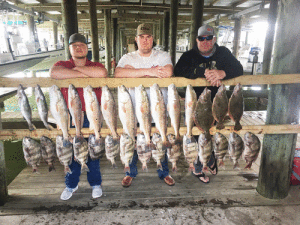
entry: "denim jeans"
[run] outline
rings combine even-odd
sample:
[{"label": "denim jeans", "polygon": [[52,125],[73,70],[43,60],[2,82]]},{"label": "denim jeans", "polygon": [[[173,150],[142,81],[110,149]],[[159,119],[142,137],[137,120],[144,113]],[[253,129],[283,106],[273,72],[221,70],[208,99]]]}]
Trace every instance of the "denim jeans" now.
[{"label": "denim jeans", "polygon": [[[198,155],[197,161],[198,162],[194,163],[195,171],[196,174],[201,173],[202,173],[203,166],[204,165],[200,162],[199,157]],[[214,152],[212,152],[210,159],[207,165],[209,167],[210,167],[215,163],[217,163],[216,160]]]},{"label": "denim jeans", "polygon": [[[137,164],[138,158],[137,152],[135,149],[133,158],[130,164],[129,163],[130,168],[130,172],[125,172],[126,176],[135,177],[137,176],[138,172],[137,168]],[[169,175],[168,160],[167,153],[165,154],[165,158],[161,163],[162,167],[162,171],[161,169],[157,169],[158,176],[160,179],[164,179],[165,177]]]},{"label": "denim jeans", "polygon": [[[101,185],[102,181],[100,169],[100,160],[92,160],[89,156],[88,159],[87,165],[89,169],[89,172],[87,172],[87,179],[91,187],[92,186]],[[78,162],[73,159],[71,165],[69,166],[71,170],[72,174],[70,174],[68,173],[65,177],[65,179],[66,187],[70,188],[74,188],[78,185],[79,181],[79,178],[81,174],[81,166]]]}]

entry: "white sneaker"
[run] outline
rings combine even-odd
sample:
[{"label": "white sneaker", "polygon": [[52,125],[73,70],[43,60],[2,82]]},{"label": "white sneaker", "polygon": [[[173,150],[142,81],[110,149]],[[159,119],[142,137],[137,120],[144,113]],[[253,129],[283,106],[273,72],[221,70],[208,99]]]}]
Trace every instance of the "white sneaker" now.
[{"label": "white sneaker", "polygon": [[102,196],[102,189],[101,185],[97,185],[92,187],[93,188],[92,193],[92,197],[94,198],[98,198]]},{"label": "white sneaker", "polygon": [[78,189],[78,184],[77,187],[73,188],[74,189],[66,187],[62,193],[60,197],[61,200],[67,200],[71,198],[74,192]]}]

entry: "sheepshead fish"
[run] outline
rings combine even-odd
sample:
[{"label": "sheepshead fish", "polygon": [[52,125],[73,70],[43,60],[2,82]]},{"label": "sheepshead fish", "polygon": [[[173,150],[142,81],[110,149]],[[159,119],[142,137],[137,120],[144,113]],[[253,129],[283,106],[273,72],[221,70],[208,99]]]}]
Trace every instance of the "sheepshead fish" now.
[{"label": "sheepshead fish", "polygon": [[72,144],[69,139],[68,128],[68,123],[69,115],[67,106],[63,96],[58,86],[54,85],[50,88],[49,97],[50,95],[50,109],[51,113],[55,120],[58,126],[62,131],[63,137],[63,145],[69,149]]},{"label": "sheepshead fish", "polygon": [[84,136],[75,136],[73,139],[74,156],[75,160],[79,162],[81,165],[81,169],[82,173],[84,171],[89,172],[89,169],[87,165],[86,164],[88,160],[88,145],[87,141],[82,137]]},{"label": "sheepshead fish", "polygon": [[184,135],[183,138],[183,149],[184,155],[186,160],[189,165],[189,171],[195,171],[194,164],[197,160],[198,156],[198,151],[199,147],[197,142],[195,138],[193,136],[189,137],[188,135]]},{"label": "sheepshead fish", "polygon": [[83,90],[85,105],[87,117],[89,121],[90,126],[89,124],[91,130],[94,130],[95,134],[95,138],[100,141],[100,133],[103,120],[99,102],[95,93],[90,85],[86,86],[88,87],[83,88]]},{"label": "sheepshead fish", "polygon": [[39,165],[41,158],[41,146],[38,142],[33,139],[29,137],[24,137],[22,141],[22,144],[24,156],[26,163],[32,167],[33,168],[33,172],[37,172],[37,166]]},{"label": "sheepshead fish", "polygon": [[147,164],[150,160],[152,152],[152,150],[155,150],[155,145],[154,147],[150,152],[147,148],[146,150],[146,144],[147,142],[144,134],[137,134],[137,142],[136,140],[137,149],[138,159],[141,161],[142,165],[142,170],[147,170]]},{"label": "sheepshead fish", "polygon": [[70,113],[72,117],[72,122],[74,123],[76,130],[76,135],[77,137],[81,136],[82,120],[82,104],[78,93],[74,85],[70,84],[69,86],[68,93],[68,104]]},{"label": "sheepshead fish", "polygon": [[188,138],[191,138],[192,136],[192,129],[194,125],[194,121],[193,116],[195,109],[197,101],[197,97],[196,93],[191,85],[188,85],[186,89],[185,104],[185,121],[187,128],[187,132],[186,134]]},{"label": "sheepshead fish", "polygon": [[180,134],[179,135],[180,124],[181,114],[180,97],[177,90],[175,85],[173,84],[172,84],[168,86],[168,108],[169,116],[171,120],[171,124],[174,129],[175,133],[176,142],[181,143]]},{"label": "sheepshead fish", "polygon": [[42,156],[46,163],[48,164],[49,168],[49,172],[52,172],[50,171],[55,170],[54,166],[54,162],[56,157],[56,153],[55,144],[51,139],[45,136],[43,136],[40,138],[41,150]]},{"label": "sheepshead fish", "polygon": [[18,104],[20,108],[22,114],[24,118],[27,122],[29,127],[30,132],[31,131],[37,128],[32,124],[32,111],[27,97],[24,90],[23,86],[20,84],[18,87],[17,94],[18,100]]},{"label": "sheepshead fish", "polygon": [[223,160],[228,150],[228,141],[226,137],[222,134],[218,132],[216,133],[215,134],[213,140],[214,140],[213,145],[214,146],[214,150],[216,157],[219,162],[219,166],[224,166],[224,162]]},{"label": "sheepshead fish", "polygon": [[205,88],[203,92],[201,94],[196,105],[195,111],[194,114],[194,121],[199,130],[203,131],[205,135],[207,140],[211,139],[210,133],[209,130],[213,124],[214,122],[214,118],[212,114],[212,112],[211,91],[209,89]]},{"label": "sheepshead fish", "polygon": [[243,152],[244,148],[244,143],[242,139],[237,133],[233,132],[229,134],[229,154],[231,158],[233,161],[234,166],[233,169],[238,169],[239,167],[238,161]]},{"label": "sheepshead fish", "polygon": [[157,84],[155,84],[150,87],[150,94],[151,108],[151,112],[155,125],[159,132],[162,139],[162,146],[163,150],[167,150],[166,149],[171,147],[170,143],[168,141],[166,136],[167,134],[167,119],[166,108],[161,90]]},{"label": "sheepshead fish", "polygon": [[244,101],[242,91],[242,86],[239,82],[235,87],[231,96],[229,100],[228,111],[230,118],[235,122],[234,129],[236,131],[238,131],[242,129],[242,127],[240,123],[241,118],[243,114],[244,108]]},{"label": "sheepshead fish", "polygon": [[124,85],[122,85],[118,87],[118,97],[119,115],[120,119],[123,126],[123,129],[126,134],[128,134],[135,142],[135,138],[137,129],[137,123],[135,114],[134,109],[130,95],[128,91]]},{"label": "sheepshead fish", "polygon": [[211,157],[212,151],[212,142],[211,138],[207,139],[206,135],[202,133],[202,134],[199,135],[198,143],[199,147],[199,159],[200,161],[203,165],[203,171],[206,171],[208,169],[207,164],[209,161]]},{"label": "sheepshead fish", "polygon": [[120,138],[120,158],[125,167],[124,170],[126,172],[130,172],[130,170],[129,165],[132,160],[134,153],[135,143],[130,136],[126,134],[122,134]]},{"label": "sheepshead fish", "polygon": [[162,162],[165,158],[165,156],[166,150],[164,150],[163,145],[162,137],[158,133],[154,133],[152,136],[152,141],[153,143],[156,147],[156,149],[152,150],[152,156],[154,160],[157,164],[157,167],[160,169],[162,169],[161,160]]},{"label": "sheepshead fish", "polygon": [[43,123],[48,130],[52,130],[53,128],[48,122],[48,108],[45,97],[39,85],[37,83],[37,86],[35,88],[35,98],[39,115]]},{"label": "sheepshead fish", "polygon": [[105,148],[105,143],[103,138],[96,139],[95,135],[94,134],[90,134],[89,136],[88,143],[88,151],[91,159],[94,160],[102,158],[103,154],[104,156]]},{"label": "sheepshead fish", "polygon": [[151,119],[150,102],[148,98],[147,93],[143,85],[139,85],[141,86],[135,87],[135,96],[136,112],[136,116],[140,125],[140,129],[143,134],[145,135],[146,141],[146,149],[144,150],[150,151],[155,148],[151,141]]},{"label": "sheepshead fish", "polygon": [[245,148],[243,156],[247,164],[245,168],[246,170],[246,168],[250,169],[252,165],[252,164],[257,158],[261,147],[261,143],[258,137],[254,134],[250,132],[246,132],[244,136],[244,140]]},{"label": "sheepshead fish", "polygon": [[115,168],[116,168],[116,166],[115,159],[117,155],[118,155],[120,151],[120,147],[119,143],[115,140],[114,140],[113,136],[109,135],[107,135],[105,139],[105,150],[107,159],[112,163],[112,167]]},{"label": "sheepshead fish", "polygon": [[101,108],[104,120],[109,128],[114,139],[114,140],[118,140],[119,138],[118,134],[117,133],[117,107],[114,99],[112,94],[107,86],[103,86],[105,87],[102,87],[101,104]]},{"label": "sheepshead fish", "polygon": [[63,140],[63,136],[59,135],[56,138],[56,150],[57,156],[61,164],[64,166],[64,170],[65,174],[69,173],[70,174],[72,173],[69,167],[69,166],[72,162],[73,154],[73,145],[71,144],[65,147],[63,144],[64,138]]},{"label": "sheepshead fish", "polygon": [[228,99],[226,93],[226,89],[224,84],[222,84],[219,88],[213,100],[212,109],[212,113],[214,118],[217,122],[216,129],[224,129],[225,127],[223,123],[224,123],[224,119],[227,114],[228,110]]},{"label": "sheepshead fish", "polygon": [[176,164],[181,154],[181,142],[178,143],[178,140],[177,140],[175,135],[171,134],[170,133],[167,137],[172,147],[169,149],[167,151],[168,160],[172,163],[172,168],[173,172],[176,172],[177,170],[177,166]]}]

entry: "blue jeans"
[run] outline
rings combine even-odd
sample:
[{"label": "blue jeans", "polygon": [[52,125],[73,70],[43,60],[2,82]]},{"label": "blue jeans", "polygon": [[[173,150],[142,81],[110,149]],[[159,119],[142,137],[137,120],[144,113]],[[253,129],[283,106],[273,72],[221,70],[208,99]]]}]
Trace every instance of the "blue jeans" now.
[{"label": "blue jeans", "polygon": [[[126,176],[135,177],[137,176],[138,172],[137,168],[137,164],[138,158],[137,152],[135,149],[132,161],[129,165],[130,169],[130,172],[125,172]],[[165,158],[161,163],[162,167],[162,171],[161,169],[157,169],[157,172],[160,179],[164,179],[165,177],[169,175],[168,160],[167,153],[165,154]]]},{"label": "blue jeans", "polygon": [[[196,174],[201,173],[202,173],[203,166],[204,165],[200,162],[199,157],[198,155],[197,161],[198,162],[194,163],[195,171]],[[216,160],[214,152],[212,152],[210,159],[207,165],[209,167],[210,167],[215,163],[217,163]]]},{"label": "blue jeans", "polygon": [[[91,187],[92,186],[101,185],[102,181],[102,179],[100,169],[100,160],[92,160],[89,156],[88,159],[87,165],[89,169],[89,172],[87,172],[87,179]],[[78,162],[73,159],[71,165],[69,166],[71,170],[72,174],[66,174],[65,179],[66,187],[70,188],[74,188],[78,185],[79,181],[79,178],[81,174],[81,166]],[[89,122],[85,112],[84,116],[84,120],[83,127],[89,127]],[[76,126],[72,126],[72,118],[70,115],[71,121],[70,119],[71,128],[73,128]]]},{"label": "blue jeans", "polygon": [[[101,185],[102,181],[100,169],[100,160],[91,160],[91,158],[89,156],[88,159],[87,165],[89,169],[89,172],[87,172],[87,179],[91,187],[92,186]],[[74,188],[78,185],[79,181],[79,178],[81,174],[81,166],[78,162],[73,159],[71,165],[69,166],[71,170],[72,174],[70,174],[68,173],[65,177],[65,179],[66,187],[70,188]]]}]

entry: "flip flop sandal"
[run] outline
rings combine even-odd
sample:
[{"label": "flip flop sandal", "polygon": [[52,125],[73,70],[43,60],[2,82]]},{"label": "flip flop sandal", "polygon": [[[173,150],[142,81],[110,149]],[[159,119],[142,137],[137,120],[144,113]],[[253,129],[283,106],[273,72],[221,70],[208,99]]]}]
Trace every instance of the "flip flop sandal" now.
[{"label": "flip flop sandal", "polygon": [[195,177],[199,178],[200,181],[205,184],[209,183],[211,181],[208,181],[206,182],[200,179],[201,177],[205,178],[205,174],[204,173],[198,174],[197,175],[193,173],[192,173]]},{"label": "flip flop sandal", "polygon": [[[218,168],[217,163],[215,160],[214,165],[211,169],[211,167],[209,167],[210,172],[212,175],[216,175],[218,172]],[[214,171],[215,170],[215,174],[211,171]]]}]

